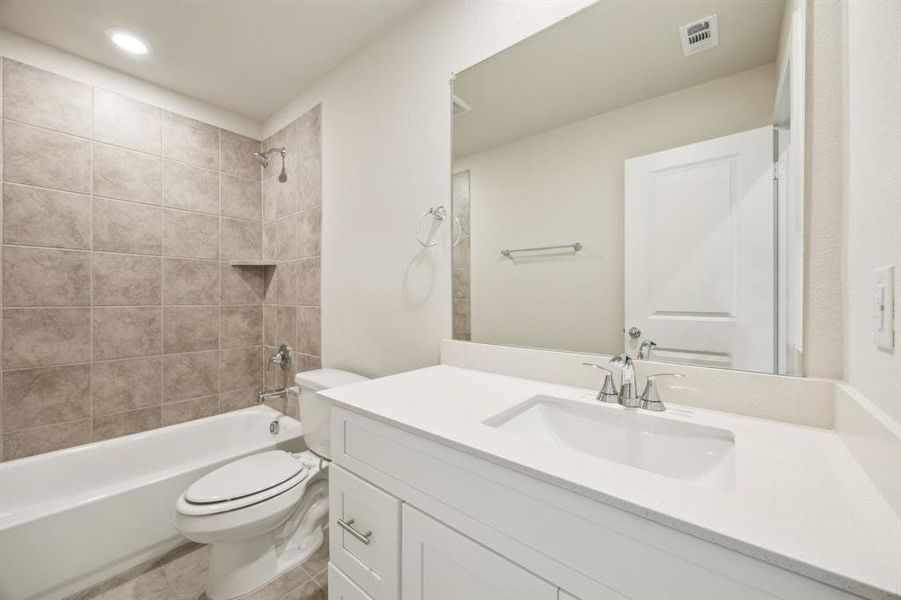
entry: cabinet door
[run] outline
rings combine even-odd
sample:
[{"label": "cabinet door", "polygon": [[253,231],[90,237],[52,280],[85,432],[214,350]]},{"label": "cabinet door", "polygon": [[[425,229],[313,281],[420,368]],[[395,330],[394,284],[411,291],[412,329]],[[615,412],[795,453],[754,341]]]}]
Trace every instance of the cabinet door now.
[{"label": "cabinet door", "polygon": [[355,584],[339,569],[330,563],[328,567],[328,588],[329,600],[370,600],[372,599]]},{"label": "cabinet door", "polygon": [[404,600],[471,600],[475,599],[496,600],[557,600],[557,588],[466,537],[405,504],[402,513],[402,587]]}]

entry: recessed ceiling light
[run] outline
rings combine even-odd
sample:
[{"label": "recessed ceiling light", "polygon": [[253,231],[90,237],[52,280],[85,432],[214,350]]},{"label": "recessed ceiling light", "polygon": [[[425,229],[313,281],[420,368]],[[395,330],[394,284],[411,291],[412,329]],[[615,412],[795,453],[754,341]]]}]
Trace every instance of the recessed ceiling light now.
[{"label": "recessed ceiling light", "polygon": [[115,45],[129,53],[142,55],[148,53],[149,47],[147,43],[134,33],[122,29],[110,27],[105,30],[107,36]]}]

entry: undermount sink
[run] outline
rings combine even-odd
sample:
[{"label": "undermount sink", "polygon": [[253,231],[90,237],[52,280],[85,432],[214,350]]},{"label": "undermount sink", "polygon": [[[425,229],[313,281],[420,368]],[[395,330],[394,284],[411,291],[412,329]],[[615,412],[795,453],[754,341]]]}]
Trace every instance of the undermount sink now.
[{"label": "undermount sink", "polygon": [[689,423],[685,423],[608,405],[594,405],[546,396],[537,396],[487,419],[483,424],[528,438],[538,443],[565,448],[661,475],[726,491],[734,488],[734,436],[730,431]]}]

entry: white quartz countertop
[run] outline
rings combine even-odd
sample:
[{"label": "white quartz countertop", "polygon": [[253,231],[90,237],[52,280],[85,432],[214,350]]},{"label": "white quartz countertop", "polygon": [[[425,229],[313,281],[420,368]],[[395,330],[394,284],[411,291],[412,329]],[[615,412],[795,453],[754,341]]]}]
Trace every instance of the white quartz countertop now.
[{"label": "white quartz countertop", "polygon": [[[648,413],[660,418],[726,429],[735,435],[735,483],[733,492],[719,491],[608,461],[566,448],[539,444],[521,436],[482,424],[486,419],[540,394],[597,404],[591,390],[441,365],[330,390],[323,393],[341,407],[418,434],[586,496],[867,598],[901,598],[901,522],[836,434],[826,430],[670,404],[666,413]],[[616,405],[602,405],[614,411],[626,410]]]}]

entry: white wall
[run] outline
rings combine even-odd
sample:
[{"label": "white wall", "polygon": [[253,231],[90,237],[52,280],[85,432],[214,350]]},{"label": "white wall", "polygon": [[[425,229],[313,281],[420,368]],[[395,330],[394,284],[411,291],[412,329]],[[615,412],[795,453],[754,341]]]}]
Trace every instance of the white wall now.
[{"label": "white wall", "polygon": [[116,93],[250,137],[260,141],[262,128],[261,123],[249,118],[178,93],[163,87],[131,76],[6,30],[0,28],[0,54],[9,58]]},{"label": "white wall", "polygon": [[[623,351],[624,159],[771,124],[776,82],[775,62],[642,102],[455,160],[454,171],[470,170],[472,296],[472,340],[492,343],[522,345],[610,354]],[[585,248],[577,254],[513,262],[498,255],[501,249],[550,245],[581,241]]]},{"label": "white wall", "polygon": [[450,107],[449,78],[456,73],[590,4],[587,0],[568,2],[429,2],[375,43],[365,48],[265,123],[263,135],[268,136],[319,102],[323,103],[323,148],[322,355],[325,366],[348,368],[374,377],[437,363],[440,339],[451,337],[450,249],[449,243],[426,251],[415,239],[416,222],[427,208],[450,203]]},{"label": "white wall", "polygon": [[[847,294],[845,376],[849,383],[897,421],[901,422],[901,159],[901,3],[896,1],[874,0],[870,2],[850,2],[845,5],[846,69],[846,166],[845,195],[847,206],[847,255],[846,262]],[[872,339],[874,269],[895,264],[895,348],[893,353],[877,350]]]}]

